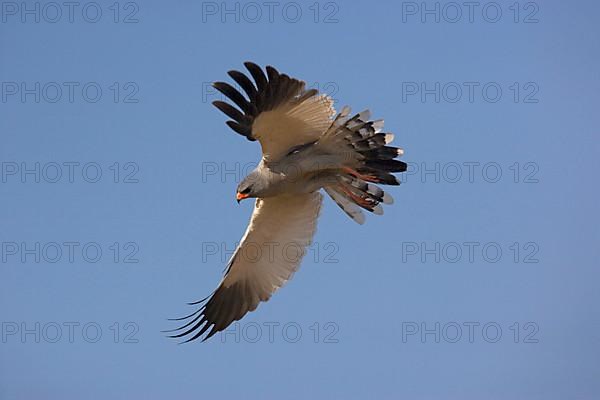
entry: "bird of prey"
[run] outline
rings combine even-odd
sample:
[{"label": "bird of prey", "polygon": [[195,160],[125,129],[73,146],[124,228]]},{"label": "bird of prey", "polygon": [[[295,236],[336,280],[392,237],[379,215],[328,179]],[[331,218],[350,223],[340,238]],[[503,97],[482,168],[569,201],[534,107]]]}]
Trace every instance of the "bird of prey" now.
[{"label": "bird of prey", "polygon": [[262,149],[262,159],[258,165],[237,187],[236,200],[255,198],[255,204],[248,228],[228,263],[222,280],[215,291],[207,298],[190,304],[201,307],[188,316],[175,319],[186,323],[179,328],[170,331],[173,338],[181,338],[188,342],[204,336],[204,341],[257,308],[260,302],[268,301],[275,291],[284,285],[298,269],[305,250],[311,244],[322,202],[321,189],[352,219],[361,225],[365,221],[361,209],[378,214],[383,214],[381,203],[392,204],[392,197],[375,184],[398,185],[399,181],[392,173],[406,171],[406,163],[395,159],[403,154],[403,149],[387,145],[394,139],[392,134],[382,132],[383,120],[371,121],[369,110],[350,116],[350,108],[344,107],[336,117],[332,98],[313,89],[307,90],[304,82],[281,73],[271,66],[266,66],[266,72],[253,62],[244,63],[253,80],[240,71],[232,70],[227,73],[246,95],[226,82],[214,82],[214,87],[232,101],[237,107],[222,101],[213,101],[214,105],[231,119],[225,123],[234,131],[252,141],[258,140]]}]

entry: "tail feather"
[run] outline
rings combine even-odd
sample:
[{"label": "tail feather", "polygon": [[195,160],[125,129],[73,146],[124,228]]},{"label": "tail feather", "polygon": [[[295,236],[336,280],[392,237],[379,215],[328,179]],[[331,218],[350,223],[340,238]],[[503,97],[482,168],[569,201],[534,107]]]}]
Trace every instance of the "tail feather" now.
[{"label": "tail feather", "polygon": [[402,150],[398,148],[389,146],[382,146],[371,150],[367,150],[362,153],[366,159],[381,160],[391,160],[403,154]]},{"label": "tail feather", "polygon": [[349,107],[344,107],[322,138],[323,143],[330,148],[338,148],[337,152],[344,152],[349,154],[346,164],[341,168],[337,181],[327,186],[325,190],[332,198],[351,218],[360,223],[357,217],[358,212],[364,220],[360,208],[378,214],[383,214],[382,204],[392,204],[393,198],[373,183],[388,185],[400,185],[393,173],[406,171],[407,167],[406,163],[395,158],[403,155],[403,149],[389,145],[394,138],[394,134],[382,132],[383,120],[369,121],[370,115],[368,109],[349,118],[350,111]]},{"label": "tail feather", "polygon": [[368,183],[362,180],[352,176],[346,175],[340,177],[342,181],[348,184],[356,190],[361,196],[366,196],[379,203],[390,204],[394,201],[393,200],[390,195],[385,193],[382,189],[377,186],[373,184]]},{"label": "tail feather", "polygon": [[325,191],[344,212],[352,219],[359,224],[364,224],[365,220],[364,215],[358,206],[344,195],[331,186],[328,186],[324,188]]},{"label": "tail feather", "polygon": [[365,167],[370,170],[390,172],[405,172],[407,168],[407,164],[403,161],[392,159],[367,159],[365,162]]}]

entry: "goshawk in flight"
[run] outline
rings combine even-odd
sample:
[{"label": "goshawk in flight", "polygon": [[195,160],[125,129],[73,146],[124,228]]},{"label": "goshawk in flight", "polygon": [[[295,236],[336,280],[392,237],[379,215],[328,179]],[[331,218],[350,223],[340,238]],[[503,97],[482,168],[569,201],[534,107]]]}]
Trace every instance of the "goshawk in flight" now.
[{"label": "goshawk in flight", "polygon": [[392,204],[392,198],[375,184],[398,185],[398,181],[392,173],[406,171],[406,163],[395,159],[404,153],[402,149],[387,145],[394,139],[392,134],[382,132],[383,120],[369,121],[369,110],[349,117],[350,109],[345,106],[336,117],[332,99],[314,89],[306,90],[304,82],[280,73],[271,66],[266,66],[266,74],[255,63],[245,62],[254,83],[245,74],[234,70],[227,73],[245,93],[245,96],[228,83],[216,82],[213,86],[230,99],[238,108],[222,101],[213,101],[214,105],[229,117],[228,126],[251,141],[260,141],[263,156],[257,167],[237,187],[236,199],[256,198],[254,210],[248,227],[239,245],[228,263],[224,277],[215,291],[208,297],[191,305],[200,304],[200,308],[192,314],[176,320],[185,320],[186,324],[175,330],[171,337],[184,339],[187,343],[205,334],[204,341],[257,308],[260,302],[269,300],[273,293],[287,282],[298,268],[303,254],[312,241],[322,201],[322,188],[348,216],[361,225],[364,221],[362,209],[378,214],[383,214],[381,203]]}]

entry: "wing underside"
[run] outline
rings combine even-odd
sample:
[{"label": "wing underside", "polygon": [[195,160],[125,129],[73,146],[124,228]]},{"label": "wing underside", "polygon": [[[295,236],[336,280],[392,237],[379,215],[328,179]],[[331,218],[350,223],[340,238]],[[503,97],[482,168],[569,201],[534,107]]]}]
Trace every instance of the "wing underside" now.
[{"label": "wing underside", "polygon": [[225,276],[216,290],[207,298],[191,304],[201,304],[200,308],[193,313],[177,320],[186,320],[185,325],[173,331],[173,338],[185,338],[186,342],[194,340],[205,334],[204,340],[225,329],[233,322],[239,320],[247,313],[256,309],[260,302],[268,301],[274,292],[285,284],[291,278],[298,268],[301,260],[315,233],[317,218],[320,210],[322,195],[317,192],[307,194],[290,196],[286,195],[257,200],[249,226],[240,244],[229,262]]}]

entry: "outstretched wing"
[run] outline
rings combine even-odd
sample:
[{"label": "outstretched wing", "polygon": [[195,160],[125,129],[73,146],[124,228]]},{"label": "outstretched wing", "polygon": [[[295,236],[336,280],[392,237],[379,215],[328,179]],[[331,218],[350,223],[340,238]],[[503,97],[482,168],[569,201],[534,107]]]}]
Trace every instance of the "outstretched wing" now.
[{"label": "outstretched wing", "polygon": [[239,320],[248,312],[255,310],[261,301],[268,301],[272,294],[289,280],[298,268],[301,260],[315,233],[317,218],[321,207],[322,195],[317,192],[300,195],[284,195],[257,200],[249,225],[243,238],[230,260],[224,277],[217,289],[208,298],[192,304],[202,304],[201,308],[192,314],[178,320],[188,320],[185,325],[175,330],[174,338],[186,337],[185,343],[196,339],[208,332],[203,341],[225,329],[233,322]]},{"label": "outstretched wing", "polygon": [[261,144],[263,155],[267,161],[274,161],[285,155],[291,147],[316,140],[330,125],[335,112],[332,99],[325,95],[319,95],[316,89],[305,90],[305,82],[292,78],[285,74],[281,74],[271,66],[266,67],[266,75],[258,65],[250,62],[244,63],[254,80],[254,84],[244,73],[234,70],[227,73],[243,89],[247,98],[232,86],[224,82],[214,82],[214,87],[230,99],[239,109],[224,101],[213,101],[214,105],[232,119],[226,123],[236,132],[252,140],[258,140]]}]

